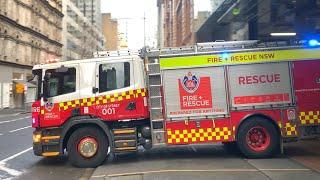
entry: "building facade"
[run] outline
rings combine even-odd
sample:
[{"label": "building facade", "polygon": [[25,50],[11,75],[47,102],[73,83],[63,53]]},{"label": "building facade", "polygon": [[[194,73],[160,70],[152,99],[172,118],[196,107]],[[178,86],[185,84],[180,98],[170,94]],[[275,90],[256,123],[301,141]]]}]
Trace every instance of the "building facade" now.
[{"label": "building facade", "polygon": [[[232,40],[236,41],[243,40],[283,41],[291,42],[297,40],[301,40],[320,37],[320,0],[290,0],[286,1],[276,0],[265,0],[261,1],[257,0],[248,1],[224,0],[199,29],[197,33],[197,42],[204,42],[220,40],[224,40],[228,41]],[[277,36],[273,36],[274,33],[291,33],[296,35],[289,36],[285,35]]]},{"label": "building facade", "polygon": [[164,5],[163,1],[165,0],[157,0],[157,4],[158,14],[157,19],[158,17],[157,22],[158,23],[157,30],[157,47],[160,48],[164,47]]},{"label": "building facade", "polygon": [[62,20],[63,16],[62,11],[61,0],[53,0],[49,1],[43,0],[1,0],[0,3],[0,97],[0,108],[14,106],[15,104],[14,95],[15,97],[14,84],[17,82],[25,82],[28,76],[32,76],[31,70],[33,65],[41,63],[46,63],[52,61],[56,61],[60,59],[62,55],[62,43],[61,39],[62,25]]},{"label": "building facade", "polygon": [[197,18],[194,19],[194,28],[193,32],[197,32],[198,30],[202,25],[210,16],[210,12],[208,11],[199,11],[197,14]]},{"label": "building facade", "polygon": [[[158,14],[162,17],[159,21],[158,28],[158,38],[161,37],[160,42],[163,41],[163,47],[173,47],[190,45],[194,43],[193,27],[194,11],[194,7],[193,0],[163,0],[158,2],[158,8],[160,8]],[[162,30],[163,27],[163,32]]]},{"label": "building facade", "polygon": [[102,16],[102,28],[103,34],[105,38],[105,47],[107,51],[114,51],[119,49],[119,45],[118,28],[118,22],[116,19],[112,19],[111,17],[111,13],[103,13]]},{"label": "building facade", "polygon": [[[62,25],[63,29],[62,36],[62,42],[64,46],[62,52],[63,56],[63,60],[67,60],[88,58],[92,57],[93,53],[97,51],[104,50],[104,38],[102,34],[101,29],[93,23],[100,21],[101,20],[93,19],[92,21],[92,16],[86,11],[82,12],[76,5],[80,7],[82,0],[62,0],[62,11],[65,16],[64,16]],[[84,16],[88,14],[88,17]],[[99,1],[93,1],[96,2],[101,2]],[[78,4],[75,3],[78,2]]]},{"label": "building facade", "polygon": [[102,29],[102,23],[101,4],[101,0],[72,0],[72,1],[74,4],[83,14],[88,20],[89,22],[95,26],[100,30]]},{"label": "building facade", "polygon": [[212,12],[216,11],[216,10],[223,2],[224,1],[226,0],[210,0],[211,6],[211,10]]}]

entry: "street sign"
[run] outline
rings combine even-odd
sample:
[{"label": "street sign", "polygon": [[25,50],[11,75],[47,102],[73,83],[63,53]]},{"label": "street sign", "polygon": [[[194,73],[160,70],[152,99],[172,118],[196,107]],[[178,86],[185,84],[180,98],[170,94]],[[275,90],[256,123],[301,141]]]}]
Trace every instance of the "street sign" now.
[{"label": "street sign", "polygon": [[16,93],[19,94],[23,94],[25,89],[25,87],[23,83],[17,83],[16,86]]}]

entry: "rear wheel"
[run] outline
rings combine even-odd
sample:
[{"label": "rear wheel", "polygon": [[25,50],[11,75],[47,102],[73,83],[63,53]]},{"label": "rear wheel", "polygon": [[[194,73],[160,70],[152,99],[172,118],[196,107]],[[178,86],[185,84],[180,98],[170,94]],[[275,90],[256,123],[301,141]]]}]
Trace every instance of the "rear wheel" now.
[{"label": "rear wheel", "polygon": [[100,129],[93,127],[85,127],[77,130],[71,135],[69,139],[67,144],[68,156],[72,164],[78,167],[96,167],[104,162],[107,156],[108,150],[108,141],[106,136]]},{"label": "rear wheel", "polygon": [[237,143],[239,148],[244,155],[249,158],[264,158],[269,157],[275,154],[279,147],[279,134],[277,130],[273,124],[267,119],[263,118],[251,118],[246,121],[239,127],[237,135]]}]

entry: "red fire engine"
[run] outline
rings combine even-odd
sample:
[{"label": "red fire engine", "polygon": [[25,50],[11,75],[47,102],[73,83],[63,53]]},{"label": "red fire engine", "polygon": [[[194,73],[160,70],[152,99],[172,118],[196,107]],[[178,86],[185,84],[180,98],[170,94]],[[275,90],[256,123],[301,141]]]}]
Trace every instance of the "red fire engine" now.
[{"label": "red fire engine", "polygon": [[172,48],[157,50],[146,50],[140,53],[124,52],[100,52],[92,59],[68,61],[34,66],[33,73],[38,83],[38,97],[32,108],[32,125],[35,129],[33,136],[34,154],[40,156],[57,156],[68,152],[69,159],[75,165],[81,167],[94,167],[99,165],[109,156],[119,153],[134,152],[141,146],[147,149],[170,146],[213,143],[236,144],[242,153],[249,158],[266,158],[282,151],[282,143],[320,134],[320,48],[303,46],[289,46],[278,43],[259,43],[255,41],[240,41],[238,42],[226,42],[204,43],[191,47]]}]

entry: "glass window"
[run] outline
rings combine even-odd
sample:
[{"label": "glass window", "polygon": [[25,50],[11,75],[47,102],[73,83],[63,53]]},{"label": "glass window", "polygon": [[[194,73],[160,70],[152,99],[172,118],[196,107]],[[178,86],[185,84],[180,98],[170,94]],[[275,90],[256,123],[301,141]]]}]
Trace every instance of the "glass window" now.
[{"label": "glass window", "polygon": [[103,92],[124,88],[130,86],[130,66],[129,62],[123,62],[119,63],[115,63],[103,64],[99,66],[99,92]]},{"label": "glass window", "polygon": [[47,85],[48,93],[48,97],[52,97],[65,94],[71,93],[76,91],[76,69],[74,68],[67,68],[67,70],[65,71],[58,71],[55,69],[51,69],[46,71],[46,75],[49,77]]},{"label": "glass window", "polygon": [[[37,88],[37,90],[35,91],[37,91],[35,99],[38,100],[40,100],[41,96],[42,88],[42,69],[35,69],[37,70],[33,70],[32,73],[34,77],[33,80],[30,81],[30,83],[35,84]],[[31,79],[33,78],[28,78]]]}]

